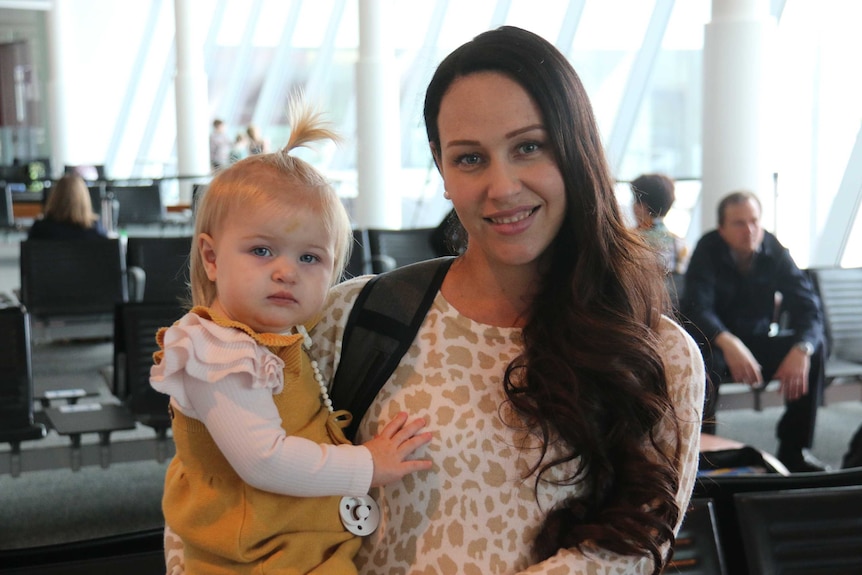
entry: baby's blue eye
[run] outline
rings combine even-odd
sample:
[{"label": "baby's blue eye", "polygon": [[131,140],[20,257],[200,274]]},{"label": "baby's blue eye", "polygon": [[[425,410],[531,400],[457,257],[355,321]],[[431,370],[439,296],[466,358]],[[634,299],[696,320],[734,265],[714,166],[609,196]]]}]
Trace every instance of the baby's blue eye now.
[{"label": "baby's blue eye", "polygon": [[320,259],[320,258],[312,254],[302,254],[304,255],[300,256],[300,261],[304,263],[314,263],[321,260]]},{"label": "baby's blue eye", "polygon": [[256,256],[265,257],[271,255],[272,253],[270,249],[265,247],[256,247],[251,250],[252,254]]}]

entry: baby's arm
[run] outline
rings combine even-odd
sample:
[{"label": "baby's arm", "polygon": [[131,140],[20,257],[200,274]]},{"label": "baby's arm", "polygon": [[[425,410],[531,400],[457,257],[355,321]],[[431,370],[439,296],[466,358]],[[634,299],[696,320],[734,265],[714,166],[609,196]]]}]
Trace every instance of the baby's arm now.
[{"label": "baby's arm", "polygon": [[424,419],[418,418],[407,423],[407,413],[401,412],[395,419],[387,424],[380,434],[363,444],[371,453],[374,465],[371,484],[373,487],[385,485],[400,479],[409,473],[417,471],[430,469],[432,462],[428,460],[418,460],[408,459],[416,450],[430,442],[432,436],[431,432],[418,433],[425,425]]},{"label": "baby's arm", "polygon": [[272,390],[263,388],[253,388],[250,383],[251,375],[247,373],[229,375],[216,382],[205,382],[186,377],[185,392],[194,413],[190,414],[202,421],[222,453],[240,477],[247,483],[257,488],[277,493],[295,496],[357,495],[366,493],[371,484],[374,467],[370,450],[362,446],[318,444],[308,439],[287,435],[281,425],[281,419],[272,398]]}]

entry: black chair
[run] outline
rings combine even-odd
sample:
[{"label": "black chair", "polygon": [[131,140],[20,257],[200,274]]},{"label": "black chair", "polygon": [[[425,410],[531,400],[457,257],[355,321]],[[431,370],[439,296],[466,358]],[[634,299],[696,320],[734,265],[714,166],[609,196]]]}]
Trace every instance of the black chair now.
[{"label": "black chair", "polygon": [[717,527],[713,504],[711,499],[705,498],[693,498],[690,504],[677,537],[672,559],[665,571],[669,574],[694,575],[727,575],[723,550]]},{"label": "black chair", "polygon": [[808,270],[808,274],[823,304],[826,322],[826,335],[829,346],[829,355],[826,365],[826,377],[829,382],[839,378],[848,378],[862,381],[862,318],[862,268],[821,268]]},{"label": "black chair", "polygon": [[196,183],[192,185],[192,213],[196,214],[197,210],[197,206],[200,199],[207,189],[210,184],[200,183]]},{"label": "black chair", "polygon": [[20,243],[21,301],[31,315],[34,341],[101,337],[110,338],[113,334],[113,317],[115,305],[129,300],[125,272],[125,259],[119,239],[75,240],[27,240]]},{"label": "black chair", "polygon": [[161,197],[160,184],[156,182],[148,185],[132,185],[124,186],[108,185],[107,194],[119,203],[119,212],[117,220],[119,226],[130,225],[144,225],[165,223],[167,211]]},{"label": "black chair", "polygon": [[7,184],[3,184],[0,193],[0,231],[4,231],[7,235],[11,231],[17,231],[18,229],[14,218],[14,214],[11,187]]},{"label": "black chair", "polygon": [[[105,196],[105,187],[103,183],[88,183],[87,187],[89,192],[93,212],[98,215],[101,215],[102,207],[102,201]],[[42,204],[43,206],[43,212],[52,192],[52,188],[46,188],[43,192]]]},{"label": "black chair", "polygon": [[[175,304],[188,299],[189,265],[189,257],[192,241],[191,236],[168,236],[164,237],[129,237],[126,246],[126,264],[130,280],[137,283],[130,291],[141,297],[129,298],[149,302],[165,302]],[[143,286],[136,285],[143,280]]]},{"label": "black chair", "polygon": [[14,165],[0,165],[0,181],[1,181],[7,184],[24,184],[25,180],[25,171],[23,166],[16,164]]},{"label": "black chair", "polygon": [[363,229],[353,229],[353,244],[350,258],[346,266],[341,279],[344,280],[363,275],[372,273],[371,261],[372,261],[368,236],[368,232]]},{"label": "black chair", "polygon": [[[785,476],[778,474],[726,475],[701,477],[696,480],[693,497],[712,499],[720,537],[725,553],[727,572],[734,575],[745,575],[749,573],[745,558],[744,543],[740,532],[735,499],[736,494],[802,489],[817,489],[833,487],[862,485],[862,468],[852,468],[837,471],[810,473],[798,473]],[[760,575],[758,572],[750,575]]]},{"label": "black chair", "polygon": [[734,496],[749,572],[759,574],[797,573],[801,574],[838,575],[862,572],[862,485],[838,487],[826,487],[773,492],[743,493]]},{"label": "black chair", "polygon": [[46,436],[46,428],[42,423],[34,423],[32,368],[29,327],[29,315],[21,308],[16,306],[0,307],[0,442],[10,443],[10,468],[12,477],[18,476],[21,470],[20,453],[20,445],[22,441],[41,439]]},{"label": "black chair", "polygon": [[0,550],[0,573],[7,575],[88,575],[103,573],[123,573],[123,575],[164,575],[165,571],[163,544],[163,528],[159,527],[131,533],[67,543],[19,549]]},{"label": "black chair", "polygon": [[409,264],[438,257],[430,240],[436,228],[415,228],[411,229],[388,230],[384,229],[368,229],[367,233],[373,273],[380,273]]},{"label": "black chair", "polygon": [[137,421],[155,430],[159,440],[164,440],[171,423],[168,411],[169,396],[156,391],[150,386],[149,379],[150,369],[153,364],[153,353],[159,349],[155,337],[159,328],[170,326],[185,313],[179,303],[128,302],[116,308],[114,347],[114,373],[113,392],[130,411]]}]

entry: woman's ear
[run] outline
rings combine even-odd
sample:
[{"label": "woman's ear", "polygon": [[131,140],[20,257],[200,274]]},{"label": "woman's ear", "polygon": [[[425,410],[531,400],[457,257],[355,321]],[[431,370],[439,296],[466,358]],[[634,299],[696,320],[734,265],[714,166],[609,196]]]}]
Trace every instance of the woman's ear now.
[{"label": "woman's ear", "polygon": [[215,282],[217,269],[215,243],[213,239],[209,234],[201,233],[198,237],[198,249],[200,253],[201,260],[209,280]]}]

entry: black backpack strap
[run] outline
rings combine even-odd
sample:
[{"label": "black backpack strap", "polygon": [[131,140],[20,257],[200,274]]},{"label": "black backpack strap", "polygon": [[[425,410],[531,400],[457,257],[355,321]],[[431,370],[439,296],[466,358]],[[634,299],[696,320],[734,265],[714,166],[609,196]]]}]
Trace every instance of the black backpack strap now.
[{"label": "black backpack strap", "polygon": [[336,409],[347,409],[352,415],[352,423],[343,431],[351,441],[363,416],[380,389],[388,379],[411,344],[431,305],[454,258],[444,257],[411,264],[373,277],[362,289],[351,310],[343,334],[341,359],[334,378],[330,396]]}]

